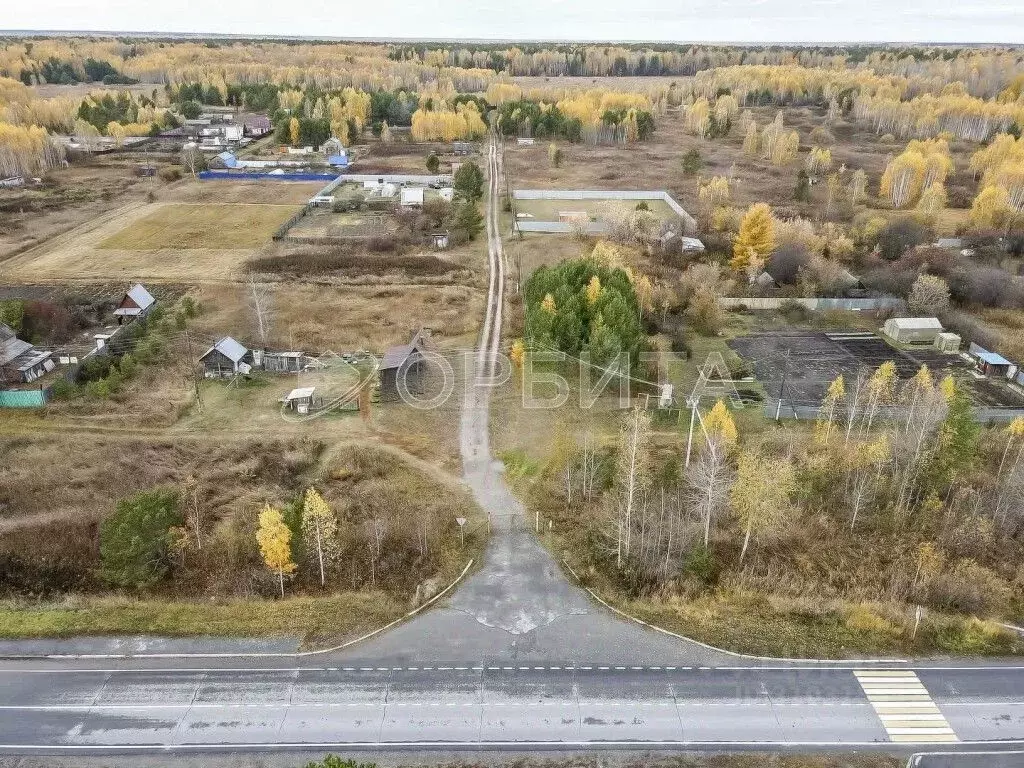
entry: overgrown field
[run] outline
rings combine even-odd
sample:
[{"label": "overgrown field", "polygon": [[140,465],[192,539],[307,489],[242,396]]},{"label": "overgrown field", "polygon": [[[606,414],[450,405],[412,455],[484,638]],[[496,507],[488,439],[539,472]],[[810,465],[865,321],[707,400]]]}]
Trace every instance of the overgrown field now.
[{"label": "overgrown field", "polygon": [[[219,437],[136,438],[129,435],[92,436],[82,434],[3,438],[0,481],[0,574],[4,592],[3,633],[4,637],[110,633],[220,634],[225,635],[300,634],[311,640],[346,637],[389,621],[451,580],[482,545],[478,511],[462,489],[441,475],[409,463],[400,452],[363,445],[328,449],[310,437],[272,440]],[[158,550],[163,575],[146,587],[109,584],[103,523],[120,501],[154,489],[173,492],[181,503],[181,537],[167,550]],[[296,573],[286,581],[286,600],[264,603],[278,591],[278,576],[263,563],[255,538],[259,513],[268,503],[285,510]],[[319,491],[338,521],[337,543],[322,587],[318,559],[301,524],[303,492],[312,486]],[[454,517],[467,517],[474,523],[462,549]]]}]

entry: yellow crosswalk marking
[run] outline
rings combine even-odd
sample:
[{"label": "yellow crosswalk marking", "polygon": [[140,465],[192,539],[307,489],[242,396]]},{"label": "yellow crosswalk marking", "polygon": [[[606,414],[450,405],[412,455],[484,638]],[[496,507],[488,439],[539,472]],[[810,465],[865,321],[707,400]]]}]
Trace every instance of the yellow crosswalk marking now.
[{"label": "yellow crosswalk marking", "polygon": [[927,690],[913,671],[895,670],[855,670],[854,674],[892,742],[907,743],[945,743],[958,741],[956,734],[932,699]]}]

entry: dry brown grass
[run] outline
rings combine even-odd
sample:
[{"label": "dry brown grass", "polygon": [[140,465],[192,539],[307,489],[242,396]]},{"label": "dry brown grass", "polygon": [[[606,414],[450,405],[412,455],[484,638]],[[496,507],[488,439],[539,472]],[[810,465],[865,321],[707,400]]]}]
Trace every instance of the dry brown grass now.
[{"label": "dry brown grass", "polygon": [[295,206],[284,204],[228,204],[198,203],[192,204],[166,203],[136,220],[114,235],[100,242],[98,248],[117,250],[214,249],[252,249],[269,241],[274,232],[298,210]]},{"label": "dry brown grass", "polygon": [[[310,352],[367,350],[379,352],[392,345],[406,343],[417,327],[430,327],[441,339],[461,336],[474,331],[482,313],[483,297],[480,292],[465,286],[412,286],[390,287],[277,283],[273,285],[273,321],[269,345],[304,349]],[[244,284],[220,283],[201,285],[192,294],[203,307],[203,312],[194,322],[197,333],[206,338],[234,335],[241,341],[253,343],[259,338]]]},{"label": "dry brown grass", "polygon": [[227,179],[220,179],[205,181],[195,181],[188,178],[168,188],[167,192],[161,195],[161,199],[171,202],[225,204],[238,203],[302,205],[325,186],[326,182],[293,182],[271,181],[264,182]]}]

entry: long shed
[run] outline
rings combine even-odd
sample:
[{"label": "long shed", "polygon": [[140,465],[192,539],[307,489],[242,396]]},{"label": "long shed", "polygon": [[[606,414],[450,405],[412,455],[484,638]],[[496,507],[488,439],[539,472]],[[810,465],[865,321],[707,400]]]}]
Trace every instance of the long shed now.
[{"label": "long shed", "polygon": [[902,344],[933,344],[938,334],[943,333],[943,327],[940,321],[934,317],[915,317],[913,318],[892,318],[886,321],[882,329],[884,334],[897,343]]}]

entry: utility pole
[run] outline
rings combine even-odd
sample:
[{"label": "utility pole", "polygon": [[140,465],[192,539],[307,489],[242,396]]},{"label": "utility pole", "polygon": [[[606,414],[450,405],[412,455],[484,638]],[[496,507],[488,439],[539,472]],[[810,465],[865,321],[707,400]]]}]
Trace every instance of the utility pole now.
[{"label": "utility pole", "polygon": [[686,455],[684,464],[684,468],[689,466],[691,456],[693,431],[700,397],[699,393],[705,379],[705,371],[703,365],[698,372],[698,378],[691,393],[686,402],[691,409]]},{"label": "utility pole", "polygon": [[694,395],[687,399],[687,404],[691,409],[691,413],[689,425],[687,444],[687,448],[685,457],[684,468],[689,466],[691,456],[693,432],[696,414],[696,410],[698,405],[698,400]]},{"label": "utility pole", "polygon": [[777,405],[775,419],[777,423],[780,419],[782,403],[788,372],[790,353],[788,349],[785,356],[783,375],[780,387],[779,399]]},{"label": "utility pole", "polygon": [[193,354],[190,335],[186,325],[185,332],[185,336],[187,347],[187,357],[190,370],[190,374],[193,380],[195,395],[201,413],[203,410],[203,405],[196,366],[193,360]]}]

